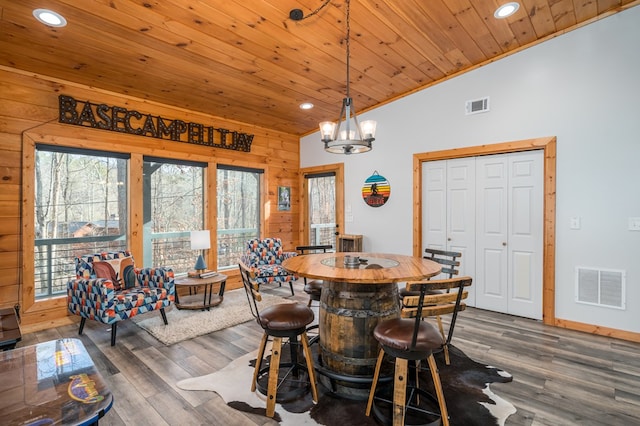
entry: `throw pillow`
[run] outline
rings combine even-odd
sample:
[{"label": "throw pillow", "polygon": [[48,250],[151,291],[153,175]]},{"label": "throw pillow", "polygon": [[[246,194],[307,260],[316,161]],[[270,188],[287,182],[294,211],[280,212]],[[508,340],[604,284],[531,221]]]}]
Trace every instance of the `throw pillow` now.
[{"label": "throw pillow", "polygon": [[122,275],[123,284],[125,289],[129,289],[135,287],[137,284],[137,280],[134,268],[135,267],[131,264],[125,267],[123,271],[121,277]]},{"label": "throw pillow", "polygon": [[111,280],[113,284],[115,290],[120,290],[121,284],[118,279],[117,275],[114,269],[110,263],[102,261],[93,261],[93,268],[97,278],[105,278]]},{"label": "throw pillow", "polygon": [[[118,278],[122,281],[124,278],[124,272],[127,266],[133,266],[134,264],[133,257],[128,257],[122,258],[117,260],[120,260],[119,267],[119,271]],[[115,270],[115,265],[114,268]]]},{"label": "throw pillow", "polygon": [[123,278],[123,274],[125,267],[129,265],[133,265],[134,263],[133,257],[128,256],[126,257],[119,257],[111,259],[104,259],[101,261],[111,265],[116,274],[116,278],[119,282],[118,285],[122,288],[124,288]]}]

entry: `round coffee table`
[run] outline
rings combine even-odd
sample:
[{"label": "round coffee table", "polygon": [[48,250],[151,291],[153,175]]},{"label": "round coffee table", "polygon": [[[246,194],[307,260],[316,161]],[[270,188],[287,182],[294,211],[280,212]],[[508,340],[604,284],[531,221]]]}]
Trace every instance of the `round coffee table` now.
[{"label": "round coffee table", "polygon": [[[205,278],[187,277],[176,278],[174,281],[176,289],[175,294],[175,304],[178,309],[203,310],[209,310],[221,303],[223,299],[227,276],[219,273],[214,276]],[[184,287],[188,288],[189,294],[179,295],[179,290]],[[213,286],[219,283],[219,289],[217,294],[213,294]],[[198,294],[202,288],[204,294]]]}]

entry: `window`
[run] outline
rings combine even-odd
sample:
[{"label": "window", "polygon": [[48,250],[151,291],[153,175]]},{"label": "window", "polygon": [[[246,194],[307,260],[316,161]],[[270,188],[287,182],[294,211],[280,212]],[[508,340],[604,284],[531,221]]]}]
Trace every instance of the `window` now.
[{"label": "window", "polygon": [[190,247],[190,231],[204,229],[204,171],[207,163],[201,163],[145,157],[143,175],[143,206],[144,232],[143,253],[145,266],[169,266],[178,273],[193,269],[197,255]]},{"label": "window", "polygon": [[260,202],[262,170],[219,165],[217,171],[217,221],[218,269],[236,267],[240,256],[244,253],[246,241],[260,236]]},{"label": "window", "polygon": [[127,220],[127,177],[128,155],[37,144],[35,159],[35,257],[35,270],[34,283],[36,299],[65,294],[68,279],[76,274],[73,261],[75,256],[103,251],[114,251],[126,248]]}]

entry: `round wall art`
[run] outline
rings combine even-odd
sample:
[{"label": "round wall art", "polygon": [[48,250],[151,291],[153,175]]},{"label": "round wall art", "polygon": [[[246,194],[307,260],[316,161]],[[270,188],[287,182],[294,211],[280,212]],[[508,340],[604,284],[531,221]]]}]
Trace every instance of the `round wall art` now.
[{"label": "round wall art", "polygon": [[388,200],[390,196],[390,185],[388,181],[376,171],[374,171],[373,175],[367,178],[362,188],[362,196],[366,204],[372,207],[379,207],[385,204]]}]

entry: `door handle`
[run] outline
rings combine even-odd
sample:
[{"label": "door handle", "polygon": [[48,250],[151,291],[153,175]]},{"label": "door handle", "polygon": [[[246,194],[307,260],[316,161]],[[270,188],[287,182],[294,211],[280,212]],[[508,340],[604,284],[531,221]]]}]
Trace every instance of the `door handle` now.
[{"label": "door handle", "polygon": [[502,242],[502,243],[503,246],[507,246],[507,243],[506,242]]}]

